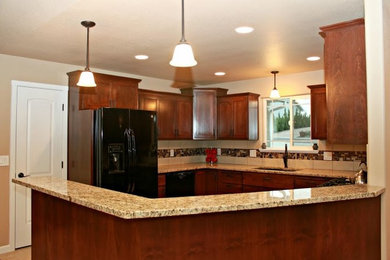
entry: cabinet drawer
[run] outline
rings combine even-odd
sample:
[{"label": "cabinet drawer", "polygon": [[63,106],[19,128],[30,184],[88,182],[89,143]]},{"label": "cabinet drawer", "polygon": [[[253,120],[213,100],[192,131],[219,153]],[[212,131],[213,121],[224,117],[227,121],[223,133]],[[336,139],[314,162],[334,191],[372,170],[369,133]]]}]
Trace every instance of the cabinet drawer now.
[{"label": "cabinet drawer", "polygon": [[309,188],[316,187],[330,180],[330,178],[316,177],[304,177],[298,176],[296,177],[295,178],[295,183],[294,187],[297,188]]},{"label": "cabinet drawer", "polygon": [[290,189],[294,188],[294,177],[289,175],[266,174],[261,173],[244,173],[243,176],[243,184],[246,185],[254,186],[258,186],[277,189]]},{"label": "cabinet drawer", "polygon": [[219,171],[218,176],[218,182],[221,183],[239,184],[242,185],[242,174],[241,172],[227,171]]},{"label": "cabinet drawer", "polygon": [[273,189],[271,188],[263,187],[259,186],[245,185],[243,185],[243,192],[255,192],[268,191]]},{"label": "cabinet drawer", "polygon": [[240,184],[223,183],[219,183],[218,186],[218,192],[219,194],[236,193],[241,193],[242,191],[242,185]]}]

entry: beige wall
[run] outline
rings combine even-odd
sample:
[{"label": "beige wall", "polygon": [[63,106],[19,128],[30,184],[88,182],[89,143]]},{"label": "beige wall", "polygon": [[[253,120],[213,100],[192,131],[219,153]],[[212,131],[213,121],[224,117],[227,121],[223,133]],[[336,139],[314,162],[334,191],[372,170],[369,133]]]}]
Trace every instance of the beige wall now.
[{"label": "beige wall", "polygon": [[[390,3],[386,0],[365,0],[366,46],[367,72],[367,91],[368,113],[368,143],[367,156],[369,168],[368,183],[373,185],[384,186],[388,189],[390,188],[390,179],[386,176],[390,169],[390,163],[389,159],[390,145],[390,80],[389,75],[384,72],[390,71],[390,36],[389,32],[390,26]],[[389,237],[390,233],[390,227],[389,223],[390,219],[389,194],[387,190],[382,196],[381,205],[382,245],[382,259],[387,259],[390,254],[390,241]]]},{"label": "beige wall", "polygon": [[[83,69],[83,67],[66,64],[57,63],[5,55],[0,55],[0,144],[0,155],[9,155],[10,125],[11,80],[27,81],[34,82],[63,85],[67,85],[67,72],[77,70]],[[0,167],[0,247],[9,244],[9,167]],[[103,70],[95,70],[92,68],[93,71],[143,79],[140,84],[140,88],[171,92],[179,92],[178,90],[171,87],[172,81],[164,80],[123,73],[112,72]]]}]

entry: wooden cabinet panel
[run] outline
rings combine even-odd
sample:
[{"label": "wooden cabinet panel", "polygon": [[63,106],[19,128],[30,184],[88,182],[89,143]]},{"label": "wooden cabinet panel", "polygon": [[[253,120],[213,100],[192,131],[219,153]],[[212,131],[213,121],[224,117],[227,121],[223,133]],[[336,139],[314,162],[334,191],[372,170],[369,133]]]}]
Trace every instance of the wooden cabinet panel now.
[{"label": "wooden cabinet panel", "polygon": [[307,87],[311,90],[311,139],[320,139],[322,140],[327,138],[327,117],[326,94],[326,84],[320,84],[318,85],[312,85]]},{"label": "wooden cabinet panel", "polygon": [[217,192],[217,178],[216,180],[217,175],[217,171],[211,170],[200,170],[195,172],[195,195],[209,195],[216,194]]},{"label": "wooden cabinet panel", "polygon": [[243,185],[243,192],[256,192],[269,191],[273,189],[271,188],[270,188],[259,186],[247,185]]},{"label": "wooden cabinet panel", "polygon": [[324,51],[324,65],[326,89],[327,111],[327,141],[332,144],[367,144],[367,114],[366,79],[365,42],[365,36],[364,19],[356,19],[356,20],[328,26],[321,27],[322,32],[320,34],[325,38]]},{"label": "wooden cabinet panel", "polygon": [[161,197],[165,197],[165,192],[166,178],[165,174],[161,174],[159,175],[158,176],[158,197],[161,198]]},{"label": "wooden cabinet panel", "polygon": [[239,184],[242,185],[242,172],[236,171],[226,171],[222,170],[218,172],[218,182],[235,184]]},{"label": "wooden cabinet panel", "polygon": [[216,95],[215,91],[211,90],[194,90],[194,104],[193,102],[194,107],[193,116],[194,116],[193,121],[193,139],[197,140],[210,139],[216,139],[216,118],[217,104]]},{"label": "wooden cabinet panel", "polygon": [[181,139],[192,139],[193,110],[192,99],[191,97],[181,97],[177,100],[176,107],[176,138]]},{"label": "wooden cabinet panel", "polygon": [[161,140],[186,139],[192,139],[192,97],[182,96],[177,94],[143,90],[139,90],[139,108],[143,110],[157,111],[158,129],[158,139]]},{"label": "wooden cabinet panel", "polygon": [[76,88],[79,92],[79,110],[96,109],[103,107],[138,109],[138,85],[141,80],[98,73],[94,73],[95,81],[97,86],[94,88],[78,87],[77,84],[81,71],[68,72],[69,80],[69,86]]},{"label": "wooden cabinet panel", "polygon": [[232,118],[233,112],[233,106],[231,101],[230,98],[223,97],[219,97],[221,98],[218,98],[218,117],[217,115],[218,121],[218,139],[228,139],[232,137],[233,135],[233,122]]},{"label": "wooden cabinet panel", "polygon": [[258,140],[258,99],[259,95],[251,93],[244,93],[242,94],[237,94],[218,97],[218,139],[227,139],[250,140]]},{"label": "wooden cabinet panel", "polygon": [[242,191],[242,185],[240,184],[222,183],[218,183],[218,193],[221,194],[237,193],[241,193]]},{"label": "wooden cabinet panel", "polygon": [[294,188],[311,188],[316,187],[330,180],[332,178],[318,177],[299,176],[295,176],[295,179]]},{"label": "wooden cabinet panel", "polygon": [[269,174],[259,173],[245,173],[247,172],[243,173],[243,185],[257,186],[275,189],[293,189],[294,187],[294,177],[290,175]]},{"label": "wooden cabinet panel", "polygon": [[175,120],[176,112],[175,114],[176,109],[176,105],[174,100],[169,98],[160,98],[158,102],[157,118],[158,128],[158,138],[161,139],[175,139],[176,133],[176,127]]}]

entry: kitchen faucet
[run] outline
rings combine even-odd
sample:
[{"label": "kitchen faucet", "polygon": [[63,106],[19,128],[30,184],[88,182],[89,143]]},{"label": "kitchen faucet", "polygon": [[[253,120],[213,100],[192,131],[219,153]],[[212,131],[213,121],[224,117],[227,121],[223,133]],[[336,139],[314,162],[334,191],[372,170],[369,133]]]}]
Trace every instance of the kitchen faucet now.
[{"label": "kitchen faucet", "polygon": [[284,168],[288,168],[288,157],[287,144],[285,144],[285,151],[283,156]]}]

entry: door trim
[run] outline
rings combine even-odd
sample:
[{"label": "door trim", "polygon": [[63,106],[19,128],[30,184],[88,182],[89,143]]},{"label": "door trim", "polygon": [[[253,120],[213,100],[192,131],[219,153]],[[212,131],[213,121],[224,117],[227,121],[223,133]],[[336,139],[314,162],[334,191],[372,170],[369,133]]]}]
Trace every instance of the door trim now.
[{"label": "door trim", "polygon": [[[23,87],[39,89],[47,89],[68,92],[68,86],[39,83],[11,80],[11,103],[10,126],[10,153],[9,176],[9,192],[9,244],[4,247],[0,248],[10,251],[14,251],[15,249],[15,184],[11,182],[15,175],[16,151],[15,147],[16,143],[16,128],[17,96],[19,87]],[[61,178],[67,179],[67,143],[68,107],[68,94],[64,105],[64,115],[63,124],[64,128],[63,147],[63,154],[64,168],[62,169]]]}]

